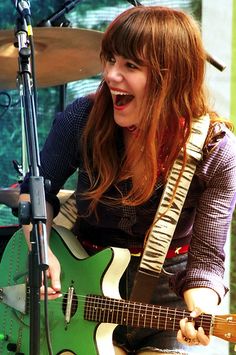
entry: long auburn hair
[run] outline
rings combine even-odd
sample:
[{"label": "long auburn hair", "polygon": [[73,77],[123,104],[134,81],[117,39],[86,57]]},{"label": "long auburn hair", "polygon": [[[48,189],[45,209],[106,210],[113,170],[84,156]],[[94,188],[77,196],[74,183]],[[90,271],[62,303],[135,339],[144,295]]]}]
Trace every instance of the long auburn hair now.
[{"label": "long auburn hair", "polygon": [[[82,144],[84,162],[91,184],[90,190],[83,194],[85,198],[91,199],[90,210],[95,210],[98,201],[105,203],[119,203],[136,206],[141,204],[148,200],[153,193],[157,181],[160,177],[165,180],[181,148],[185,152],[183,168],[186,161],[185,145],[190,134],[192,120],[209,112],[204,84],[206,53],[203,47],[199,25],[191,16],[179,11],[164,7],[154,6],[150,7],[138,6],[129,9],[119,15],[108,27],[103,36],[100,55],[103,65],[114,55],[119,55],[132,60],[149,68],[148,73],[146,93],[143,99],[140,126],[137,134],[134,138],[128,154],[124,151],[121,157],[117,147],[117,138],[121,129],[113,120],[113,106],[110,92],[105,81],[102,81],[93,99],[94,103],[83,135]],[[125,195],[118,193],[117,199],[111,200],[106,197],[106,192],[113,184],[119,192],[119,183],[130,178],[132,182],[129,192]],[[136,174],[136,169],[138,161],[142,161],[143,171],[143,179],[132,179]]]}]

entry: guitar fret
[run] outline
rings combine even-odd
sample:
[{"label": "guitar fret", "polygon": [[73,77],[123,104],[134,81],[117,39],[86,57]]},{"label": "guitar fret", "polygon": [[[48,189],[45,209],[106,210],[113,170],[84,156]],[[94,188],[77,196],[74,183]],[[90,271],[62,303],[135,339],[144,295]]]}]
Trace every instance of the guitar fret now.
[{"label": "guitar fret", "polygon": [[118,307],[116,307],[116,322],[114,323],[119,324],[119,316]]},{"label": "guitar fret", "polygon": [[91,306],[89,302],[89,305],[86,306],[86,300],[85,298],[85,302],[84,315],[85,320],[86,319],[91,318],[89,317]]},{"label": "guitar fret", "polygon": [[102,309],[100,300],[97,298],[98,304],[99,313],[99,317],[98,317],[101,321],[102,319]]},{"label": "guitar fret", "polygon": [[113,323],[114,306],[114,302],[111,298],[110,300],[110,304],[107,315],[107,322],[109,323]]},{"label": "guitar fret", "polygon": [[110,310],[109,309],[108,304],[108,300],[106,299],[105,298],[104,303],[105,303],[103,307],[102,305],[100,306],[101,310],[101,314],[102,314],[101,318],[102,322],[107,322],[108,311],[107,312],[106,314],[106,310],[105,312],[107,306],[107,310]]},{"label": "guitar fret", "polygon": [[144,322],[144,327],[146,327],[147,314],[148,306],[147,304],[145,308]]},{"label": "guitar fret", "polygon": [[161,309],[161,305],[159,308],[159,313],[157,319],[157,329],[160,329],[160,317]]},{"label": "guitar fret", "polygon": [[97,297],[95,297],[94,300],[94,307],[93,316],[95,316],[95,319],[99,319],[98,316],[98,308],[97,301]]},{"label": "guitar fret", "polygon": [[113,309],[112,304],[113,306],[114,302],[112,302],[111,298],[109,301],[110,305],[108,309],[107,316],[107,322],[110,323],[111,323],[112,317],[113,319]]},{"label": "guitar fret", "polygon": [[124,315],[124,311],[125,303],[123,302],[122,307],[121,318],[121,322],[123,325]]},{"label": "guitar fret", "polygon": [[154,308],[154,304],[152,307],[151,317],[150,324],[150,328],[152,328],[153,324],[153,316]]},{"label": "guitar fret", "polygon": [[133,326],[135,325],[135,314],[136,306],[136,302],[132,302],[132,303],[130,302],[129,312],[130,314],[130,309],[131,307],[130,321],[130,325]]},{"label": "guitar fret", "polygon": [[165,317],[165,324],[164,322],[165,326],[164,324],[164,329],[167,329],[168,315],[169,308],[167,308],[167,311]]},{"label": "guitar fret", "polygon": [[122,324],[121,321],[121,315],[120,317],[121,314],[119,310],[119,304],[117,301],[116,306],[116,311],[115,309],[116,315],[116,324]]},{"label": "guitar fret", "polygon": [[[114,299],[102,296],[91,295],[86,297],[84,312],[84,316],[86,320],[90,320],[98,322],[110,323],[155,329],[172,330],[178,330],[179,326],[179,321],[183,318],[190,316],[190,312],[183,310],[173,309],[155,305],[150,305],[137,302]],[[209,334],[212,324],[212,316],[210,315],[203,314],[195,320],[196,327],[202,326],[204,329],[206,334]]]},{"label": "guitar fret", "polygon": [[137,326],[140,327],[140,320],[141,314],[140,316],[141,303],[139,305],[138,316],[137,323],[138,321]]},{"label": "guitar fret", "polygon": [[176,324],[176,310],[177,312],[176,308],[174,314],[173,325],[172,330],[175,330]]},{"label": "guitar fret", "polygon": [[127,307],[127,314],[126,325],[129,325],[129,321],[130,309],[130,302],[128,302]]},{"label": "guitar fret", "polygon": [[122,311],[123,311],[122,318],[123,322],[122,320],[122,324],[127,325],[129,322],[129,302],[127,302],[125,301],[123,305]]}]

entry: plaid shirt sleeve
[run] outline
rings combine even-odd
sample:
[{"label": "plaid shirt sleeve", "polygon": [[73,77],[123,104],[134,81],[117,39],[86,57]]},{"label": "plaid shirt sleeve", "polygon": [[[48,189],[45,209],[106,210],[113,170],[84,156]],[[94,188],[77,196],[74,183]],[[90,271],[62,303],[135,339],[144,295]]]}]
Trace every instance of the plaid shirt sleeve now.
[{"label": "plaid shirt sleeve", "polygon": [[192,236],[188,258],[187,268],[184,272],[180,272],[175,279],[175,289],[178,294],[182,295],[185,290],[198,287],[205,287],[210,288],[217,292],[221,301],[228,290],[223,281],[225,254],[224,247],[229,232],[232,215],[235,206],[236,188],[236,140],[234,135],[225,128],[225,136],[209,154],[203,160],[197,169],[196,173],[205,183],[206,187],[202,194],[201,194],[194,223]]}]

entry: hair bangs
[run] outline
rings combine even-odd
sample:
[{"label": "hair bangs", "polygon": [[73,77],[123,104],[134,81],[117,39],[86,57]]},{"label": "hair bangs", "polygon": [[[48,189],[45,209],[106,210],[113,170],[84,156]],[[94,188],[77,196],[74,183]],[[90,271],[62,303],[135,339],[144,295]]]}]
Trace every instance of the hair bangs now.
[{"label": "hair bangs", "polygon": [[146,40],[144,32],[144,27],[136,16],[132,16],[131,18],[127,18],[126,21],[119,22],[119,17],[108,29],[105,33],[103,37],[100,56],[102,61],[108,61],[112,56],[117,55],[130,59],[134,61],[140,65],[146,65],[146,55],[145,51],[146,45]]}]

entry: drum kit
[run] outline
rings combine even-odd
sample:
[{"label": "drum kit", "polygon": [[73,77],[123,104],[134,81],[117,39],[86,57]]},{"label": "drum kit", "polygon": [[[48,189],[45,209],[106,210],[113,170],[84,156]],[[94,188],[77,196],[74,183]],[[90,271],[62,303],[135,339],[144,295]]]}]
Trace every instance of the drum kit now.
[{"label": "drum kit", "polygon": [[[37,87],[42,88],[59,85],[64,85],[70,82],[90,77],[99,74],[101,70],[99,55],[102,33],[99,31],[76,28],[62,27],[33,27],[35,53],[36,73],[36,79]],[[0,30],[0,65],[1,69],[0,76],[0,90],[17,89],[18,55],[18,50],[14,45],[15,38],[14,31],[10,30]],[[19,185],[16,183],[13,187],[5,188],[0,188],[0,203],[12,209],[16,209],[18,205],[19,191]],[[70,190],[61,190],[58,195],[60,202],[64,203],[71,194]]]},{"label": "drum kit", "polygon": [[[37,27],[33,29],[35,50],[36,76],[37,87],[41,88],[58,85],[62,85],[74,81],[90,77],[97,74],[101,71],[101,67],[99,58],[99,54],[102,35],[101,31],[64,27]],[[18,69],[18,49],[14,46],[15,38],[14,31],[8,30],[0,30],[0,65],[1,69],[0,76],[0,89],[12,89],[16,88],[16,77]]]}]

